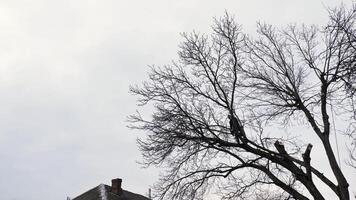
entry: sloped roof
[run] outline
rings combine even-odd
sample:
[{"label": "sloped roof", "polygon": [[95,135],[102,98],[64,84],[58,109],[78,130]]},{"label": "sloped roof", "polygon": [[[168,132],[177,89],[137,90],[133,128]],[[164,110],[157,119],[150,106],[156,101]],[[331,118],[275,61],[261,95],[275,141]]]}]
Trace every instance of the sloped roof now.
[{"label": "sloped roof", "polygon": [[111,187],[107,185],[101,184],[80,195],[72,200],[150,200],[150,199],[141,195],[137,194],[124,190],[123,190],[122,194],[118,195],[111,192]]}]

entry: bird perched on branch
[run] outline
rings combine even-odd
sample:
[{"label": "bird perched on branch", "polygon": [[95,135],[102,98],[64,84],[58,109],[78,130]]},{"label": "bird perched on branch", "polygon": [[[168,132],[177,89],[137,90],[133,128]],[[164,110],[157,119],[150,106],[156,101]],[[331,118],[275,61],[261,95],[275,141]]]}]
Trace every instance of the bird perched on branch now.
[{"label": "bird perched on branch", "polygon": [[234,135],[237,142],[240,143],[240,139],[242,142],[246,142],[247,137],[246,139],[245,133],[242,126],[240,121],[238,120],[236,116],[228,114],[230,115],[228,115],[230,126],[230,130],[233,135]]}]

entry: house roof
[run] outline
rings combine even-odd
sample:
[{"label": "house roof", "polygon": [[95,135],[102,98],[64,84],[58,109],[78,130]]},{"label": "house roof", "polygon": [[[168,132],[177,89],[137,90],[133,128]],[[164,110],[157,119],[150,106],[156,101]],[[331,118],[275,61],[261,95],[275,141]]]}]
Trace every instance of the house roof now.
[{"label": "house roof", "polygon": [[121,191],[123,192],[119,195],[115,194],[116,193],[111,192],[111,187],[107,185],[101,184],[97,186],[84,193],[73,199],[71,200],[150,200],[150,199],[141,195],[137,194],[124,190]]}]

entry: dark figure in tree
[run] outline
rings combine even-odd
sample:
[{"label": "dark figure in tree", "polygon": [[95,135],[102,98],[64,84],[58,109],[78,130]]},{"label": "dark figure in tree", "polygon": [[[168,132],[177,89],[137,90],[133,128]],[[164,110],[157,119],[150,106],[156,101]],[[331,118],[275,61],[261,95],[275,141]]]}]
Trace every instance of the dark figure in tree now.
[{"label": "dark figure in tree", "polygon": [[238,119],[233,115],[228,115],[230,126],[230,130],[233,135],[234,135],[237,142],[240,143],[240,139],[244,144],[246,142],[246,138],[247,139],[243,129],[243,127]]}]

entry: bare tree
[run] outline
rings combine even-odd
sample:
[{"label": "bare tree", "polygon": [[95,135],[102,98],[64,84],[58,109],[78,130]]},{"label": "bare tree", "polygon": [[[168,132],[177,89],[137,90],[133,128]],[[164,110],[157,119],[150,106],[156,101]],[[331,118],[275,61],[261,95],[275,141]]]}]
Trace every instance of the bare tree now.
[{"label": "bare tree", "polygon": [[[335,152],[330,143],[330,136],[333,132],[330,116],[336,110],[335,117],[348,117],[350,124],[355,120],[356,58],[355,22],[356,11],[355,7],[349,10],[342,7],[329,11],[330,20],[325,27],[291,25],[280,29],[264,24],[258,24],[258,36],[254,38],[242,33],[241,28],[229,14],[214,21],[211,36],[197,33],[183,34],[183,41],[178,52],[179,60],[163,67],[152,67],[148,81],[141,86],[132,87],[131,92],[139,96],[140,105],[152,104],[155,108],[151,119],[146,119],[138,113],[130,117],[132,127],[148,131],[148,136],[138,141],[143,155],[147,166],[158,165],[166,168],[155,188],[157,199],[201,199],[212,190],[218,188],[220,194],[223,199],[326,199],[315,182],[320,181],[328,187],[342,200],[350,200],[349,185],[337,161]],[[314,133],[320,140],[334,177],[327,177],[315,166],[311,164],[312,145],[307,137]],[[292,130],[295,121],[304,122],[310,127],[309,131],[301,133],[302,137],[294,137],[279,130],[265,131],[268,127],[281,122]],[[348,136],[353,136],[351,129]]]}]

